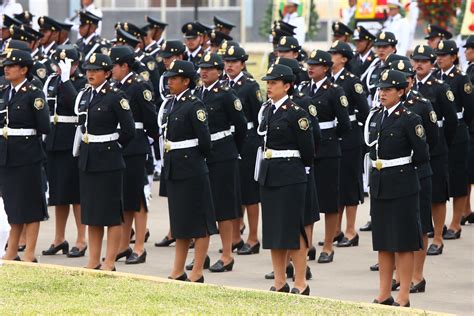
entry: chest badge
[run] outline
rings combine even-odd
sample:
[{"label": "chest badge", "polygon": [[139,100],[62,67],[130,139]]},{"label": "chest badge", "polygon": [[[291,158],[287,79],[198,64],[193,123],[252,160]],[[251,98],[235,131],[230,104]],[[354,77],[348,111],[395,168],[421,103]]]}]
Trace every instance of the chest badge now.
[{"label": "chest badge", "polygon": [[298,124],[300,129],[306,131],[309,127],[309,122],[307,118],[302,118],[298,120]]},{"label": "chest badge", "polygon": [[206,119],[206,115],[205,111],[201,109],[202,110],[198,110],[196,113],[197,117],[199,121],[204,122]]}]

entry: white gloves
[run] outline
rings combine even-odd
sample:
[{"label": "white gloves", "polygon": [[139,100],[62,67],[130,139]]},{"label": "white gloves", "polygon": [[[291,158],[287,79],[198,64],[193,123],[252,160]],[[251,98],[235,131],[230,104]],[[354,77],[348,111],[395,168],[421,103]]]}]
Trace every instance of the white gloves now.
[{"label": "white gloves", "polygon": [[62,82],[66,82],[70,79],[70,75],[72,64],[72,60],[68,58],[67,58],[63,61],[64,60],[59,61],[58,65],[61,71],[61,80]]}]

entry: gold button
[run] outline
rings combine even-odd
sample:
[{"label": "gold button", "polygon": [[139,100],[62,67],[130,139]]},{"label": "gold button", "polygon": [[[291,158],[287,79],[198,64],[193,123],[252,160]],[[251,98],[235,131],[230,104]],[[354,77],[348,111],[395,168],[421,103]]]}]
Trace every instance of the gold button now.
[{"label": "gold button", "polygon": [[29,139],[28,135],[27,137],[26,135],[26,139]]},{"label": "gold button", "polygon": [[186,158],[188,158],[188,156],[186,155],[183,156]]},{"label": "gold button", "polygon": [[108,150],[112,149],[110,148],[112,147],[108,146]]},{"label": "gold button", "polygon": [[99,106],[98,110],[100,111],[101,109]]}]

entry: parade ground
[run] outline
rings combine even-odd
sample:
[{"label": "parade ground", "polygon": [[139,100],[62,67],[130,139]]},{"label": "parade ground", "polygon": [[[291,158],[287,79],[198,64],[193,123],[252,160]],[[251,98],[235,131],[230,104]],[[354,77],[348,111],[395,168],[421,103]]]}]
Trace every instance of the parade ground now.
[{"label": "parade ground", "polygon": [[[474,305],[474,275],[473,271],[474,261],[473,245],[474,237],[474,225],[463,226],[461,239],[445,241],[444,253],[440,256],[427,257],[425,268],[425,277],[427,281],[426,293],[410,295],[411,307],[416,308],[462,315],[473,315]],[[360,302],[371,302],[377,294],[378,282],[378,273],[369,271],[369,266],[377,262],[376,252],[372,251],[371,232],[359,232],[360,242],[359,247],[345,248],[335,248],[334,262],[329,264],[318,264],[314,261],[308,261],[313,274],[313,279],[309,281],[312,296]],[[166,234],[169,226],[167,200],[158,196],[159,182],[155,182],[153,188],[153,199],[150,206],[149,225],[151,236],[146,245],[148,255],[146,263],[137,265],[125,265],[123,261],[116,263],[117,271],[133,273],[166,278],[170,272],[174,257],[174,247],[158,248],[154,247],[154,243],[161,240]],[[265,280],[264,275],[272,270],[270,254],[269,250],[261,250],[260,254],[248,256],[235,255],[235,264],[232,272],[218,273],[204,272],[205,282],[220,285],[266,290],[273,284],[271,280]],[[87,257],[71,259],[64,255],[42,256],[41,250],[47,249],[54,238],[54,209],[49,208],[51,219],[42,223],[37,246],[37,256],[40,263],[80,267],[86,265]],[[219,259],[220,240],[218,234],[211,238],[209,253],[212,263]],[[363,225],[369,218],[369,204],[368,199],[359,209],[356,227]],[[71,213],[65,235],[70,245],[74,245],[75,231],[74,219]],[[315,224],[314,235],[314,244],[323,237],[323,221]],[[451,202],[448,206],[448,217],[446,222],[449,223],[452,211]],[[192,260],[192,249],[189,254],[188,262]],[[317,247],[318,257],[321,247]],[[113,290],[120,291],[120,287]],[[306,311],[309,313],[318,311]]]}]

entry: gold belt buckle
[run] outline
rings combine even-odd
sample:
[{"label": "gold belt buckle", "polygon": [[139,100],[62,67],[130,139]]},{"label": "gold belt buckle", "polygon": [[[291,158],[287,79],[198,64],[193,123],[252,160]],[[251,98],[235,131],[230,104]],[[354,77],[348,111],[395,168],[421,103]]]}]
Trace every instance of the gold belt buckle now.
[{"label": "gold belt buckle", "polygon": [[5,139],[8,139],[8,128],[9,127],[5,126],[3,128],[2,134]]},{"label": "gold belt buckle", "polygon": [[58,122],[59,118],[57,114],[55,114],[53,118],[53,123],[55,126]]},{"label": "gold belt buckle", "polygon": [[376,169],[380,171],[382,169],[383,165],[383,164],[381,160],[377,159],[375,163],[375,165]]},{"label": "gold belt buckle", "polygon": [[165,152],[169,152],[171,149],[171,144],[167,141],[165,141],[164,148]]},{"label": "gold belt buckle", "polygon": [[84,135],[83,141],[85,142],[83,143],[89,144],[89,139],[87,131]]},{"label": "gold belt buckle", "polygon": [[271,159],[272,157],[272,151],[271,149],[267,149],[264,154],[266,160],[267,159]]}]

